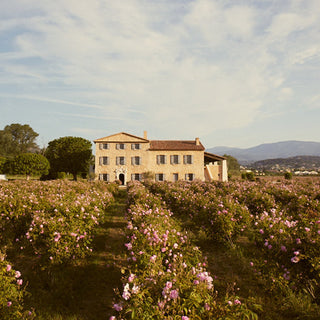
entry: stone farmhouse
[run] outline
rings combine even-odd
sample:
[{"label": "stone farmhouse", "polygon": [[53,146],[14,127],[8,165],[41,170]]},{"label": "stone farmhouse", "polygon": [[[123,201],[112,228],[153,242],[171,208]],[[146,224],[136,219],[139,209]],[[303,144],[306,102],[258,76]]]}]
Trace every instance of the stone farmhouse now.
[{"label": "stone farmhouse", "polygon": [[96,148],[95,165],[95,169],[96,179],[112,182],[118,180],[125,186],[128,182],[134,180],[142,181],[147,174],[151,175],[157,181],[173,181],[184,180],[191,181],[197,179],[203,181],[227,181],[227,163],[225,158],[206,152],[204,147],[198,137],[194,140],[148,140],[146,130],[143,138],[123,132],[94,140]]}]

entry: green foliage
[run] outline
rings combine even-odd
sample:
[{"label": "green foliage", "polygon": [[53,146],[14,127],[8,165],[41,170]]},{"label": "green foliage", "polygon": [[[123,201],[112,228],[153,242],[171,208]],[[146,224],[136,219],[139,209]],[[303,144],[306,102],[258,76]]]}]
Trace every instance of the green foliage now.
[{"label": "green foliage", "polygon": [[0,174],[6,173],[5,172],[5,164],[7,160],[6,158],[0,156]]},{"label": "green foliage", "polygon": [[242,179],[251,181],[255,181],[255,176],[253,172],[243,172],[241,175]]},{"label": "green foliage", "polygon": [[50,173],[62,172],[71,173],[76,181],[77,179],[77,174],[84,172],[88,172],[91,159],[92,159],[92,149],[91,142],[83,138],[79,137],[63,137],[58,139],[57,139],[50,142],[46,150],[45,155],[49,160],[51,168]]},{"label": "green foliage", "polygon": [[228,172],[230,172],[234,174],[240,174],[240,163],[239,165],[238,160],[230,155],[224,154],[223,156],[228,159],[227,160]]},{"label": "green foliage", "polygon": [[50,165],[48,159],[42,155],[31,153],[25,153],[19,155],[15,157],[9,161],[6,169],[8,173],[15,174],[24,174],[27,176],[27,180],[31,175],[36,175],[47,174],[49,170]]},{"label": "green foliage", "polygon": [[22,288],[23,282],[21,278],[21,273],[14,270],[9,262],[5,260],[5,256],[0,252],[0,318],[3,320],[11,320],[32,319],[34,318],[31,312],[25,311],[23,309],[24,289]]},{"label": "green foliage", "polygon": [[292,173],[293,172],[285,172],[284,176],[286,180],[291,180],[293,176]]},{"label": "green foliage", "polygon": [[37,152],[39,148],[35,141],[38,135],[28,124],[22,125],[17,123],[15,124],[7,125],[4,130],[0,130],[0,155],[6,157],[11,158],[18,155],[22,153]]}]

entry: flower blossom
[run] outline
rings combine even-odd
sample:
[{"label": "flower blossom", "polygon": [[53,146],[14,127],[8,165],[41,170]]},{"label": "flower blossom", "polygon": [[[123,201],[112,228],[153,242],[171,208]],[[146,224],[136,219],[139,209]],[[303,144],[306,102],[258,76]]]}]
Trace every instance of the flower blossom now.
[{"label": "flower blossom", "polygon": [[132,289],[132,293],[135,294],[137,294],[139,291],[139,286],[133,285]]},{"label": "flower blossom", "polygon": [[122,310],[123,308],[121,304],[114,304],[113,307],[117,312],[118,310],[118,312]]},{"label": "flower blossom", "polygon": [[174,290],[171,291],[169,296],[170,298],[175,300],[176,299],[180,296],[179,295],[178,291],[174,289]]},{"label": "flower blossom", "polygon": [[125,300],[128,300],[129,299],[131,295],[129,291],[129,284],[127,283],[124,288],[124,290],[122,296]]}]

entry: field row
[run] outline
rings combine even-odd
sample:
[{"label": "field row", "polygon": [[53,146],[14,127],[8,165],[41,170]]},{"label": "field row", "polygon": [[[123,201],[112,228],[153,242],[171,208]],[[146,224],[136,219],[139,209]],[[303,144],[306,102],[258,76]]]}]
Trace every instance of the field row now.
[{"label": "field row", "polygon": [[6,260],[6,254],[30,264],[29,268],[40,271],[47,270],[48,278],[52,269],[60,265],[72,264],[85,257],[92,252],[91,244],[96,227],[105,214],[105,210],[113,201],[113,194],[108,190],[112,187],[101,183],[87,183],[63,181],[43,182],[35,181],[6,182],[0,185],[0,238],[1,250],[0,254],[1,270],[0,319],[13,319],[34,318],[34,312],[23,310],[23,298],[25,291],[23,276],[19,271],[14,271],[11,263]]}]

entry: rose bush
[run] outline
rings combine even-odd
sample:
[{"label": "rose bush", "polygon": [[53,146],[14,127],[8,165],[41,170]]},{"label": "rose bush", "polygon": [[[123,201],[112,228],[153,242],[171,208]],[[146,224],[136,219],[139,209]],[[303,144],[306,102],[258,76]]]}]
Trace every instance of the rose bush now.
[{"label": "rose bush", "polygon": [[45,267],[54,264],[64,263],[77,258],[82,258],[92,250],[90,246],[95,228],[108,205],[113,201],[113,196],[108,190],[108,184],[61,181],[52,181],[44,182],[34,181],[20,182],[9,182],[0,185],[0,242],[5,247],[13,247],[17,251],[25,252],[38,258],[38,263]]},{"label": "rose bush", "polygon": [[[182,230],[180,223],[172,217],[173,213],[167,209],[162,199],[152,194],[139,183],[135,182],[130,185],[128,189],[130,206],[127,213],[128,227],[128,241],[126,245],[128,252],[128,264],[123,281],[123,289],[119,292],[120,299],[114,304],[114,308],[118,313],[117,317],[113,316],[111,319],[131,318],[136,319],[224,319],[228,318],[233,319],[252,319],[256,316],[236,297],[228,297],[218,298],[218,293],[214,287],[214,276],[207,271],[206,264],[198,247],[194,246],[188,232]],[[231,299],[232,303],[226,303]]]},{"label": "rose bush", "polygon": [[0,318],[4,320],[13,320],[30,319],[34,319],[35,314],[31,311],[24,310],[23,304],[23,300],[25,295],[25,291],[23,287],[23,281],[21,273],[18,271],[13,269],[11,263],[6,260],[4,254],[0,252]]}]

